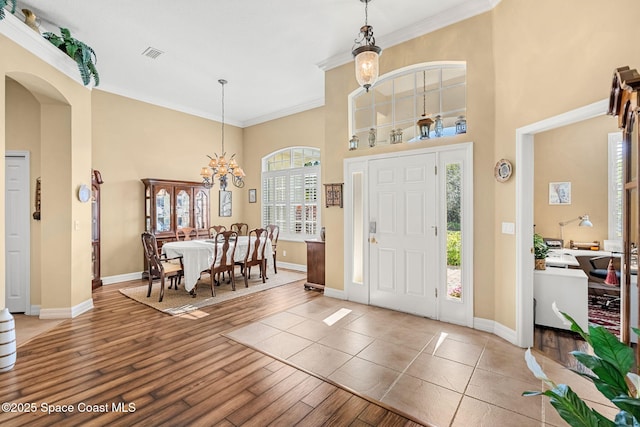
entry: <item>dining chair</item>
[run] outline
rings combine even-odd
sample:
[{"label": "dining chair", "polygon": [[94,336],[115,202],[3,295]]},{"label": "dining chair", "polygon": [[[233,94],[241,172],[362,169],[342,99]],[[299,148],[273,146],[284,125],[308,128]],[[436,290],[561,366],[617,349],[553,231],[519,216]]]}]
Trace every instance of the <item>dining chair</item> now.
[{"label": "dining chair", "polygon": [[209,227],[209,231],[208,229],[209,234],[209,238],[213,239],[218,234],[222,232],[227,230],[225,226],[223,225],[216,225]]},{"label": "dining chair", "polygon": [[198,235],[197,229],[190,227],[184,227],[176,229],[176,240],[180,241],[182,240],[189,241],[187,240],[197,239]]},{"label": "dining chair", "polygon": [[235,223],[231,225],[231,230],[235,231],[241,236],[245,236],[248,234],[249,228],[248,224],[246,223]]},{"label": "dining chair", "polygon": [[272,245],[273,256],[274,268],[274,273],[277,274],[276,258],[277,252],[277,244],[279,236],[279,226],[274,224],[270,224],[266,226],[267,233],[268,231],[268,236],[271,241]]},{"label": "dining chair", "polygon": [[[159,302],[162,302],[164,294],[165,278],[169,277],[171,285],[175,283],[175,288],[177,289],[183,274],[183,266],[182,257],[167,258],[165,255],[160,255],[158,250],[156,237],[152,233],[145,232],[141,234],[141,238],[148,266],[148,270],[149,280],[147,297],[150,297],[152,288],[153,277],[159,277],[161,282]],[[177,260],[180,262],[170,262]]]},{"label": "dining chair", "polygon": [[224,231],[217,234],[215,238],[215,245],[213,261],[210,271],[212,296],[215,296],[215,285],[216,281],[215,276],[219,277],[220,273],[228,272],[232,286],[232,290],[235,291],[235,277],[234,273],[235,265],[234,259],[238,238],[237,232],[233,231]]},{"label": "dining chair", "polygon": [[268,235],[267,229],[257,228],[248,232],[248,245],[243,266],[245,287],[248,287],[248,280],[250,277],[251,266],[258,265],[260,269],[260,277],[262,278],[262,282],[265,283],[266,275],[266,260],[264,256],[264,253],[266,245],[266,239]]}]

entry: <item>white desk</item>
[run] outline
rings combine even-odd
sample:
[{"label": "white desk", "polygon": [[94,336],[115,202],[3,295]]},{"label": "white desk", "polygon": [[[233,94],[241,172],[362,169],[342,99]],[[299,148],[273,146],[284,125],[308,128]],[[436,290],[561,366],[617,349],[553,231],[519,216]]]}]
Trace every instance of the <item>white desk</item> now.
[{"label": "white desk", "polygon": [[550,250],[547,255],[545,260],[546,266],[551,267],[556,267],[567,268],[571,266],[576,267],[580,265],[576,258],[573,254],[566,251],[560,250]]},{"label": "white desk", "polygon": [[559,310],[568,314],[586,331],[588,327],[588,283],[586,274],[580,269],[560,268],[548,268],[544,270],[534,270],[534,297],[536,301],[535,312],[535,324],[563,329],[571,329],[565,325],[552,310],[552,304],[554,300]]},{"label": "white desk", "polygon": [[[213,240],[207,240],[196,240],[171,242],[165,243],[162,247],[162,252],[170,258],[179,256],[183,256],[183,264],[185,284],[185,289],[190,292],[195,286],[199,278],[201,272],[210,268],[213,263],[215,247]],[[234,258],[235,262],[243,262],[245,258],[249,244],[249,240],[248,236],[239,236]],[[273,249],[270,239],[266,239],[266,245],[264,253],[268,266],[272,264]],[[221,250],[215,263],[219,263],[221,255]]]}]

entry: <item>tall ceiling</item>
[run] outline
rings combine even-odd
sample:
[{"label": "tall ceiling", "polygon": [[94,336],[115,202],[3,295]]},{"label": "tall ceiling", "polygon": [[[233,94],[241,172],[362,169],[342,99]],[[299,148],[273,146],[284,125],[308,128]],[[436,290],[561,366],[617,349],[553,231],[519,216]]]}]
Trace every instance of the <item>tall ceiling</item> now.
[{"label": "tall ceiling", "polygon": [[[217,80],[223,78],[229,82],[225,87],[225,121],[236,126],[248,126],[324,104],[324,70],[352,61],[351,48],[365,19],[365,4],[360,0],[225,0],[201,0],[175,1],[161,0],[111,1],[89,0],[18,0],[18,9],[28,8],[36,14],[41,31],[59,32],[58,27],[68,28],[74,37],[86,43],[96,51],[101,90],[204,117],[221,120],[221,87]],[[368,23],[373,26],[377,44],[384,49],[407,40],[491,9],[501,0],[372,0],[368,5]],[[143,54],[149,47],[162,52],[155,59]]]}]

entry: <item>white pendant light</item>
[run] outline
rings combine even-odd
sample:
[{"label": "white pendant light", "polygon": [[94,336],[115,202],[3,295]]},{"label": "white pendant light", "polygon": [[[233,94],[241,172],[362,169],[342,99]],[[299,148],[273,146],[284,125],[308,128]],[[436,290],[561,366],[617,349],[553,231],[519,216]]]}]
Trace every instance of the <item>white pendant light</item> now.
[{"label": "white pendant light", "polygon": [[360,32],[352,49],[352,53],[355,59],[355,68],[356,78],[360,86],[364,87],[367,92],[372,85],[374,85],[379,75],[379,59],[382,49],[375,45],[375,39],[372,26],[368,26],[368,3],[372,0],[359,0],[365,4],[365,25],[360,28]]}]

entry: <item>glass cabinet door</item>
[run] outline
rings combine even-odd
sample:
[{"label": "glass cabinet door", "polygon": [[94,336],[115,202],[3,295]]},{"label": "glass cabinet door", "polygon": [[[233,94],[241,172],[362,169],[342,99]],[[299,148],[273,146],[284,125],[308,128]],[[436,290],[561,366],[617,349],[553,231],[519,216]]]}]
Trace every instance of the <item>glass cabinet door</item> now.
[{"label": "glass cabinet door", "polygon": [[190,191],[182,189],[177,191],[176,200],[176,228],[179,229],[185,227],[192,227],[191,220]]},{"label": "glass cabinet door", "polygon": [[208,208],[209,204],[208,197],[205,191],[201,190],[196,190],[195,203],[195,227],[199,229],[208,229],[208,216],[209,218]]},{"label": "glass cabinet door", "polygon": [[171,193],[164,188],[160,188],[156,193],[156,217],[155,219],[157,232],[167,232],[171,230]]}]

